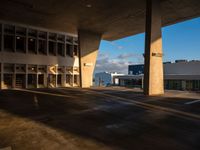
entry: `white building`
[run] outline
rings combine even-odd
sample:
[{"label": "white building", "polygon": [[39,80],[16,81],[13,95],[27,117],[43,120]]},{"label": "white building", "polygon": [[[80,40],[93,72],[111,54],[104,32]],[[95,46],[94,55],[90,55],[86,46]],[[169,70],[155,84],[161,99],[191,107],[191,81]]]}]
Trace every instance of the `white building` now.
[{"label": "white building", "polygon": [[114,79],[115,76],[122,76],[125,74],[119,74],[116,72],[110,72],[112,73],[106,72],[99,72],[101,73],[96,73],[95,76],[95,86],[106,86],[115,84],[119,84],[119,79],[117,78]]},{"label": "white building", "polygon": [[[199,91],[200,89],[200,61],[195,60],[191,61],[183,60],[178,60],[174,63],[168,62],[169,63],[164,63],[164,85],[165,89],[184,90],[194,90]],[[132,65],[132,67],[129,67],[129,74],[132,70],[132,73],[138,75],[130,75],[132,74],[121,76],[115,76],[115,78],[119,79],[119,83],[118,85],[122,86],[139,87],[143,88],[143,74],[139,74],[139,76],[137,73],[140,71],[143,72],[143,65]]]}]

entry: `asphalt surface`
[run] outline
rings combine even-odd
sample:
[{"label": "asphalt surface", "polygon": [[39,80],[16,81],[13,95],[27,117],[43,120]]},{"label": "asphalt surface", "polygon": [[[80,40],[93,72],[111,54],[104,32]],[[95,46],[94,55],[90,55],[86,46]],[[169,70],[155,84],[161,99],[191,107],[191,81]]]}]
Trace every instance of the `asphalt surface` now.
[{"label": "asphalt surface", "polygon": [[172,91],[167,91],[164,96],[150,97],[144,96],[140,90],[120,88],[96,88],[88,89],[68,88],[62,89],[45,89],[23,90],[6,90],[0,91],[0,148],[9,147],[14,150],[155,150],[159,149],[166,150],[200,150],[200,101],[200,93],[192,93]]}]

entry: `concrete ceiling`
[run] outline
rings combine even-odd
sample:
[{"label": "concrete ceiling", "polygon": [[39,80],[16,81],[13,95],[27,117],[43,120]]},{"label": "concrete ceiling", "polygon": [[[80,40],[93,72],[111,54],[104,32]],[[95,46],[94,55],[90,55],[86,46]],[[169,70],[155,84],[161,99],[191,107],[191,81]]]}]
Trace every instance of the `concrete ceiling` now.
[{"label": "concrete ceiling", "polygon": [[[2,20],[14,22],[29,25],[45,28],[68,33],[77,34],[77,28],[79,28],[103,34],[103,39],[108,40],[115,40],[124,37],[144,32],[145,16],[145,0],[0,0],[0,20]],[[161,0],[162,12],[162,25],[164,26],[173,24],[182,21],[196,17],[200,16],[200,0]]]}]

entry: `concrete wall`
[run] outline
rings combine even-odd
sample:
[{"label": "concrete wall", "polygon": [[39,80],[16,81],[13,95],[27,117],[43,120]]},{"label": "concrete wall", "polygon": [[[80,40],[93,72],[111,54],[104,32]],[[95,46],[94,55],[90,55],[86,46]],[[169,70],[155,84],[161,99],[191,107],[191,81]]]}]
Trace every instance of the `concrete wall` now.
[{"label": "concrete wall", "polygon": [[164,74],[175,74],[179,75],[177,74],[184,75],[200,75],[200,61],[191,61],[189,62],[182,62],[174,63],[164,64]]}]

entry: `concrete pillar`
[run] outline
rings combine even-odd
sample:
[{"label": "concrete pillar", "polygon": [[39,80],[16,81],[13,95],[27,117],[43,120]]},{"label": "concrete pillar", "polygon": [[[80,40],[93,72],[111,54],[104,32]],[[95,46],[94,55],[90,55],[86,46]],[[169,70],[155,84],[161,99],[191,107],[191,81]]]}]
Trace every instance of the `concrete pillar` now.
[{"label": "concrete pillar", "polygon": [[72,76],[72,87],[74,87],[74,73]]},{"label": "concrete pillar", "polygon": [[25,76],[25,88],[28,88],[28,65],[26,63],[26,68],[25,68],[26,70],[25,73],[26,71]]},{"label": "concrete pillar", "polygon": [[3,89],[4,85],[4,77],[3,79],[4,71],[4,67],[2,62],[1,64],[1,82],[0,89]]},{"label": "concrete pillar", "polygon": [[78,32],[79,44],[79,58],[80,76],[80,87],[85,88],[92,86],[93,74],[96,62],[96,60],[101,39],[101,34],[98,34],[83,30],[79,30]]},{"label": "concrete pillar", "polygon": [[[66,67],[63,68],[64,69],[63,77],[62,77],[62,85],[63,87],[66,87]],[[65,53],[67,52],[65,51]],[[66,39],[65,39],[66,42]],[[66,57],[66,54],[65,54]],[[67,45],[65,44],[65,45]],[[66,38],[66,37],[65,37]],[[65,47],[66,47],[66,46]],[[66,49],[66,48],[65,48]]]},{"label": "concrete pillar", "polygon": [[12,88],[16,88],[16,73],[13,73],[13,77],[12,81],[13,79],[12,84]]},{"label": "concrete pillar", "polygon": [[58,76],[58,74],[56,72],[55,77],[55,85],[54,85],[56,89],[58,86],[57,82]]},{"label": "concrete pillar", "polygon": [[28,52],[28,29],[26,27],[26,43],[25,41],[26,45],[25,43],[26,55]]},{"label": "concrete pillar", "polygon": [[[56,71],[55,76],[55,86],[57,89],[58,85],[57,83],[58,77],[58,65],[55,66]],[[56,54],[57,56],[57,51]]]},{"label": "concrete pillar", "polygon": [[159,95],[164,93],[163,68],[163,62],[162,58],[163,54],[162,51],[162,47],[161,22],[160,0],[147,0],[146,9],[146,24],[145,45],[145,53],[144,57],[145,57],[144,78],[144,94],[147,95]]},{"label": "concrete pillar", "polygon": [[47,77],[48,77],[47,73],[44,73],[44,86],[45,88],[48,87],[47,81]]},{"label": "concrete pillar", "polygon": [[39,88],[38,81],[38,72],[36,75],[36,88]]},{"label": "concrete pillar", "polygon": [[14,64],[14,68],[13,77],[12,81],[13,79],[12,84],[12,88],[15,88],[16,86],[16,64]]}]

